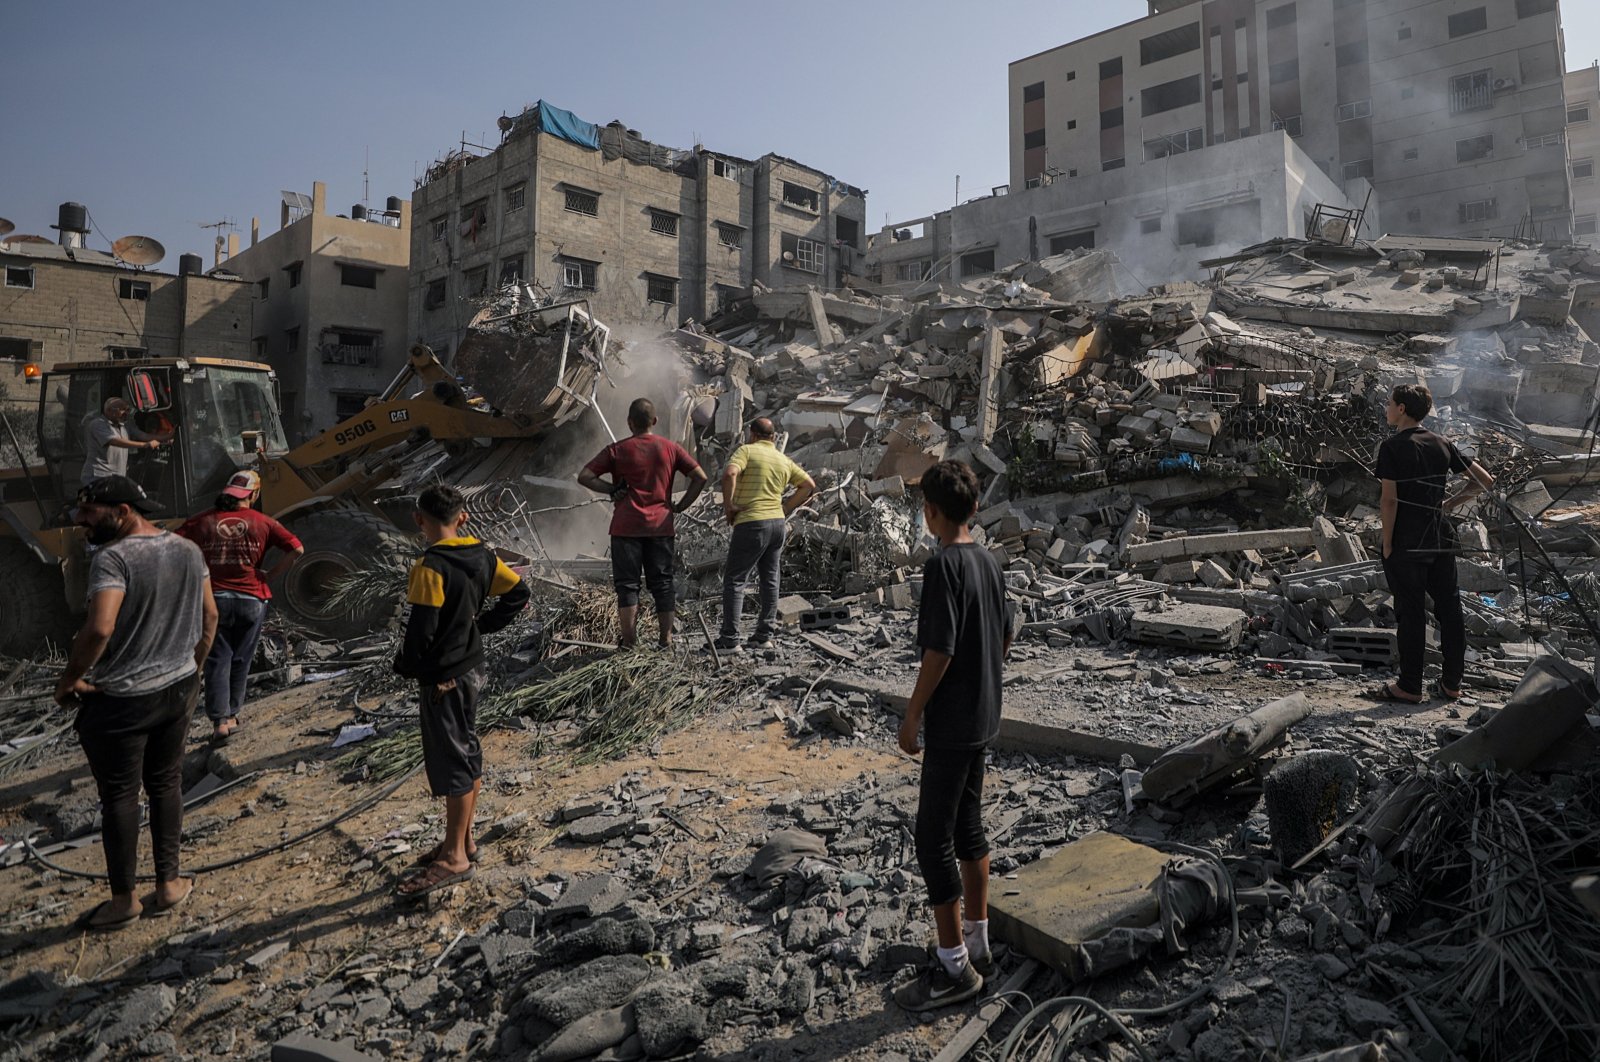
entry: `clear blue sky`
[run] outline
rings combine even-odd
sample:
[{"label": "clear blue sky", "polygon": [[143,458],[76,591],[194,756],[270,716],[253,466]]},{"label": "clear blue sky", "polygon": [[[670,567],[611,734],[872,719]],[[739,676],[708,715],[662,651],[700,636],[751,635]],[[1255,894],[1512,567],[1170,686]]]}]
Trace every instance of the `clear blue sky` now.
[{"label": "clear blue sky", "polygon": [[[1145,0],[1012,0],[996,5],[946,0],[862,0],[844,4],[722,0],[545,2],[236,3],[168,0],[139,4],[69,0],[5,0],[0,6],[8,91],[0,126],[0,212],[22,231],[48,236],[60,201],[83,201],[107,240],[132,233],[154,236],[168,247],[167,271],[186,250],[211,258],[211,233],[199,226],[231,216],[245,243],[252,214],[275,230],[280,189],[310,190],[312,180],[325,180],[336,213],[361,199],[364,151],[370,147],[371,197],[410,196],[415,173],[466,135],[495,139],[494,118],[543,97],[597,123],[619,118],[652,140],[675,147],[705,146],[748,157],[777,151],[868,189],[869,229],[949,205],[959,173],[963,199],[1007,181],[1006,76],[1009,61],[1141,16]],[[1600,3],[1564,0],[1568,68],[1600,59]]]}]

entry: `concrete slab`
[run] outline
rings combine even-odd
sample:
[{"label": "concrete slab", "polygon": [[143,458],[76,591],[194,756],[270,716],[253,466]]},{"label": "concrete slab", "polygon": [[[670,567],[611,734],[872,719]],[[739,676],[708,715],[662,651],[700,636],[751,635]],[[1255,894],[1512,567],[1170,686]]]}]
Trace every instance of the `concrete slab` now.
[{"label": "concrete slab", "polygon": [[1050,856],[1021,868],[1013,879],[995,882],[989,903],[990,929],[996,938],[1024,954],[1049,965],[1076,981],[1085,975],[1078,946],[1118,927],[1136,927],[1154,924],[1160,911],[1153,887],[1169,857],[1162,852],[1109,833],[1096,832],[1071,843]]},{"label": "concrete slab", "polygon": [[1244,611],[1231,608],[1185,603],[1178,603],[1161,611],[1135,614],[1130,629],[1129,637],[1136,642],[1212,651],[1235,649],[1240,643],[1248,617]]}]

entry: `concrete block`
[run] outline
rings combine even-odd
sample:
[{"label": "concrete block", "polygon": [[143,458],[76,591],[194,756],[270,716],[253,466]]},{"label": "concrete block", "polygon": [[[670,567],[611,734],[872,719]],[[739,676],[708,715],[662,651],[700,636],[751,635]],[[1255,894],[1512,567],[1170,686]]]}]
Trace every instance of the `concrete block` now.
[{"label": "concrete block", "polygon": [[780,598],[777,607],[777,614],[779,622],[785,624],[798,624],[802,614],[812,608],[811,603],[804,597],[797,595],[789,595]]},{"label": "concrete block", "polygon": [[1207,433],[1187,426],[1177,426],[1172,428],[1168,441],[1172,448],[1181,451],[1193,453],[1209,453],[1213,440],[1214,433]]},{"label": "concrete block", "polygon": [[850,605],[808,609],[799,615],[799,625],[802,630],[813,630],[831,627],[841,623],[847,622],[855,617],[855,611]]},{"label": "concrete block", "polygon": [[1160,912],[1153,887],[1169,857],[1164,853],[1108,833],[1096,832],[1071,843],[1051,855],[1019,869],[1013,880],[997,881],[989,906],[991,933],[1011,947],[1066,974],[1070,980],[1078,980],[1088,973],[1082,966],[1080,946],[1117,928],[1153,925]]},{"label": "concrete block", "polygon": [[1328,632],[1328,651],[1348,661],[1381,665],[1392,665],[1398,661],[1396,632],[1392,630],[1372,628],[1334,628]]},{"label": "concrete block", "polygon": [[973,443],[972,454],[975,462],[992,473],[997,474],[1004,473],[1007,469],[1006,462],[1002,459],[989,447],[981,442]]},{"label": "concrete block", "polygon": [[1248,617],[1246,613],[1237,609],[1215,606],[1181,603],[1157,612],[1136,613],[1132,621],[1129,637],[1136,642],[1208,651],[1222,651],[1234,649],[1240,644]]},{"label": "concrete block", "polygon": [[1165,564],[1155,573],[1154,581],[1172,584],[1192,583],[1198,580],[1202,565],[1200,561],[1194,560],[1184,560]]},{"label": "concrete block", "polygon": [[906,489],[904,478],[898,475],[872,481],[867,484],[867,493],[869,498],[887,497],[903,497]]},{"label": "concrete block", "polygon": [[1228,570],[1214,560],[1209,560],[1200,566],[1197,575],[1198,580],[1207,586],[1215,589],[1220,588],[1233,588],[1236,584],[1236,579]]}]

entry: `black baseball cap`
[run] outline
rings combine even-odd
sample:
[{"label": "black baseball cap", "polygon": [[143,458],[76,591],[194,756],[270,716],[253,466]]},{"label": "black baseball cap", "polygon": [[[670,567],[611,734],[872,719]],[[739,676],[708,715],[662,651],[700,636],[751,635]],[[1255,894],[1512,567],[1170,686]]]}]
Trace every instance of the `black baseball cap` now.
[{"label": "black baseball cap", "polygon": [[127,504],[146,514],[157,512],[161,507],[159,503],[148,496],[141,486],[126,476],[110,475],[94,479],[80,489],[77,496],[77,504],[117,505]]}]

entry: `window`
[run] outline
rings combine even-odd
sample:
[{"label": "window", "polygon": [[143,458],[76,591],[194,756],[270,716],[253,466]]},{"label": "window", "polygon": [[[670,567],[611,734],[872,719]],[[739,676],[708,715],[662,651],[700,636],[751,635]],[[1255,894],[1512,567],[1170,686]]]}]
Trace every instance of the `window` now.
[{"label": "window", "polygon": [[995,255],[993,249],[964,254],[960,261],[961,277],[977,276],[993,272],[995,267],[994,263]]},{"label": "window", "polygon": [[460,214],[460,231],[461,235],[470,239],[475,243],[480,233],[487,225],[487,199],[474,202],[463,207]]},{"label": "window", "polygon": [[1292,138],[1296,138],[1302,135],[1302,115],[1292,115],[1282,118],[1273,119],[1272,128],[1276,130],[1282,129]]},{"label": "window", "polygon": [[1487,30],[1487,19],[1485,6],[1472,9],[1448,16],[1448,37],[1454,38]]},{"label": "window", "polygon": [[1140,41],[1140,57],[1141,65],[1146,65],[1197,50],[1201,47],[1200,25],[1196,22],[1150,36]]},{"label": "window", "polygon": [[1537,148],[1560,146],[1564,141],[1564,132],[1552,132],[1536,136],[1528,137],[1524,140],[1524,147],[1529,150]]},{"label": "window", "polygon": [[1412,29],[1408,26],[1402,26],[1397,31],[1397,39],[1401,41],[1408,40],[1412,37]]},{"label": "window", "polygon": [[715,313],[721,313],[730,310],[734,304],[743,294],[743,289],[736,286],[721,284],[715,284],[714,288],[715,304]]},{"label": "window", "polygon": [[650,228],[653,233],[671,237],[677,237],[679,217],[675,214],[654,209],[650,209]]},{"label": "window", "polygon": [[719,158],[712,158],[712,175],[733,181],[738,181],[740,176],[740,169],[735,163]]},{"label": "window", "polygon": [[285,330],[285,348],[286,352],[291,353],[297,352],[300,347],[300,328],[296,327]]},{"label": "window", "polygon": [[1043,182],[1041,176],[1034,176],[1026,179],[1024,185],[1025,189],[1034,189],[1042,186]]},{"label": "window", "polygon": [[149,301],[151,286],[149,282],[133,280],[129,278],[118,278],[118,295],[119,299],[135,301]]},{"label": "window", "polygon": [[1143,145],[1145,162],[1194,150],[1199,150],[1205,146],[1203,129],[1198,128],[1164,136],[1145,141]]},{"label": "window", "polygon": [[1140,224],[1140,229],[1141,233],[1146,235],[1162,232],[1162,217],[1149,218],[1141,219]]},{"label": "window", "polygon": [[486,265],[466,271],[463,275],[465,290],[468,297],[482,296],[487,291],[488,283],[488,269]]},{"label": "window", "polygon": [[1408,223],[1413,224],[1419,224],[1422,220],[1422,212],[1420,208],[1412,208],[1407,211],[1406,218]]},{"label": "window", "polygon": [[1338,107],[1337,118],[1339,122],[1354,120],[1371,116],[1371,99],[1364,99],[1342,104]]},{"label": "window", "polygon": [[568,211],[593,216],[598,216],[598,193],[591,192],[571,187],[564,188],[565,196],[564,208]]},{"label": "window", "polygon": [[1102,81],[1121,76],[1123,72],[1123,62],[1121,56],[1103,61],[1099,65],[1099,76]]},{"label": "window", "polygon": [[1202,96],[1201,80],[1199,75],[1194,75],[1144,89],[1141,94],[1142,115],[1146,117],[1187,105],[1200,103]]},{"label": "window", "polygon": [[1298,59],[1292,59],[1269,65],[1269,84],[1281,84],[1299,79]]},{"label": "window", "polygon": [[1587,106],[1569,108],[1567,112],[1567,124],[1581,124],[1589,121],[1589,110]]},{"label": "window", "polygon": [[1412,147],[1404,149],[1402,157],[1404,161],[1416,161],[1419,157],[1419,148]]},{"label": "window", "polygon": [[500,286],[517,283],[524,277],[524,256],[518,255],[505,258],[501,261],[498,282]]},{"label": "window", "polygon": [[444,242],[447,236],[447,217],[442,215],[432,219],[431,224],[432,238],[433,242]]},{"label": "window", "polygon": [[376,288],[380,270],[375,268],[340,264],[341,285],[372,289]]},{"label": "window", "polygon": [[1042,148],[1046,146],[1046,134],[1044,129],[1032,131],[1024,133],[1024,149],[1031,149]]},{"label": "window", "polygon": [[782,185],[782,201],[784,205],[814,213],[820,213],[820,197],[818,192],[800,185],[785,181]]},{"label": "window", "polygon": [[716,226],[719,242],[722,246],[736,249],[741,246],[743,231],[743,227],[727,223],[717,221]]},{"label": "window", "polygon": [[1197,211],[1178,215],[1177,241],[1181,245],[1191,245],[1203,247],[1212,246],[1217,242],[1216,229],[1216,213],[1212,211]]},{"label": "window", "polygon": [[445,278],[438,278],[428,282],[425,293],[424,308],[430,310],[439,308],[445,304],[447,296],[447,282]]},{"label": "window", "polygon": [[108,346],[102,349],[109,360],[123,360],[144,358],[148,356],[148,348],[127,346]]},{"label": "window", "polygon": [[1478,136],[1456,140],[1456,153],[1458,163],[1465,163],[1493,156],[1493,134],[1484,134]]},{"label": "window", "polygon": [[1049,238],[1049,251],[1051,255],[1061,254],[1074,249],[1093,249],[1095,245],[1095,231],[1090,229],[1053,236]]},{"label": "window", "polygon": [[1077,121],[1074,119],[1069,119],[1066,124],[1066,128],[1069,130],[1075,130],[1077,127]]},{"label": "window", "polygon": [[1297,18],[1296,7],[1293,3],[1267,10],[1266,15],[1266,24],[1268,29],[1281,28],[1295,23]]},{"label": "window", "polygon": [[921,259],[898,263],[896,267],[896,280],[902,282],[917,282],[927,279],[931,271],[931,259]]},{"label": "window", "polygon": [[1594,175],[1594,165],[1592,157],[1591,158],[1574,159],[1571,164],[1571,175],[1573,180],[1592,180]]},{"label": "window", "polygon": [[288,286],[292,289],[299,286],[302,278],[302,263],[297,262],[284,267],[287,276]]},{"label": "window", "polygon": [[835,215],[835,237],[841,244],[859,250],[860,242],[860,224],[856,219],[840,215]]},{"label": "window", "polygon": [[364,393],[352,392],[333,392],[335,406],[334,411],[335,422],[338,423],[356,416],[362,412],[366,407],[368,395]]},{"label": "window", "polygon": [[825,248],[821,242],[789,233],[781,233],[781,254],[784,266],[800,270],[815,273],[822,272]]},{"label": "window", "polygon": [[1359,178],[1371,179],[1373,175],[1373,166],[1371,158],[1343,164],[1343,179],[1348,180]]},{"label": "window", "polygon": [[266,278],[258,281],[258,298],[264,301],[268,299],[269,293],[270,278]]},{"label": "window", "polygon": [[1100,115],[1100,128],[1104,130],[1122,126],[1124,121],[1124,109],[1120,107],[1103,110]]},{"label": "window", "polygon": [[562,281],[564,286],[571,289],[592,291],[597,290],[597,269],[598,263],[574,258],[564,258],[560,259],[562,269]]},{"label": "window", "polygon": [[1125,167],[1125,158],[1120,157],[1109,159],[1102,161],[1102,172],[1119,169]]},{"label": "window", "polygon": [[324,329],[319,350],[324,364],[340,364],[356,366],[371,366],[377,364],[382,350],[382,332],[357,329],[335,329]]},{"label": "window", "polygon": [[646,273],[647,301],[653,303],[658,303],[675,305],[677,301],[677,279],[655,274]]},{"label": "window", "polygon": [[1450,78],[1450,113],[1459,113],[1493,108],[1493,103],[1491,69],[1486,69]]},{"label": "window", "polygon": [[1075,80],[1076,76],[1075,70],[1071,71],[1067,71],[1066,80],[1070,82]]},{"label": "window", "polygon": [[267,336],[263,335],[252,338],[252,353],[255,358],[259,360],[263,360],[267,358],[269,353],[268,345],[269,341]]},{"label": "window", "polygon": [[1576,236],[1597,235],[1597,215],[1591,214],[1589,215],[1579,215],[1575,217],[1573,231]]},{"label": "window", "polygon": [[1558,0],[1516,0],[1516,10],[1518,19],[1533,17],[1541,14],[1545,14],[1556,10]]},{"label": "window", "polygon": [[32,289],[35,285],[34,269],[30,267],[24,267],[6,266],[5,271],[5,287]]},{"label": "window", "polygon": [[1346,66],[1367,62],[1369,57],[1368,44],[1366,39],[1337,46],[1335,50],[1336,66]]},{"label": "window", "polygon": [[505,190],[505,212],[510,213],[522,210],[525,203],[525,183],[520,183]]},{"label": "window", "polygon": [[1024,103],[1031,102],[1044,99],[1045,93],[1045,82],[1038,82],[1023,87],[1022,93],[1022,99]]},{"label": "window", "polygon": [[1498,217],[1497,199],[1487,199],[1460,203],[1458,207],[1458,218],[1461,223],[1469,223],[1492,220]]}]

